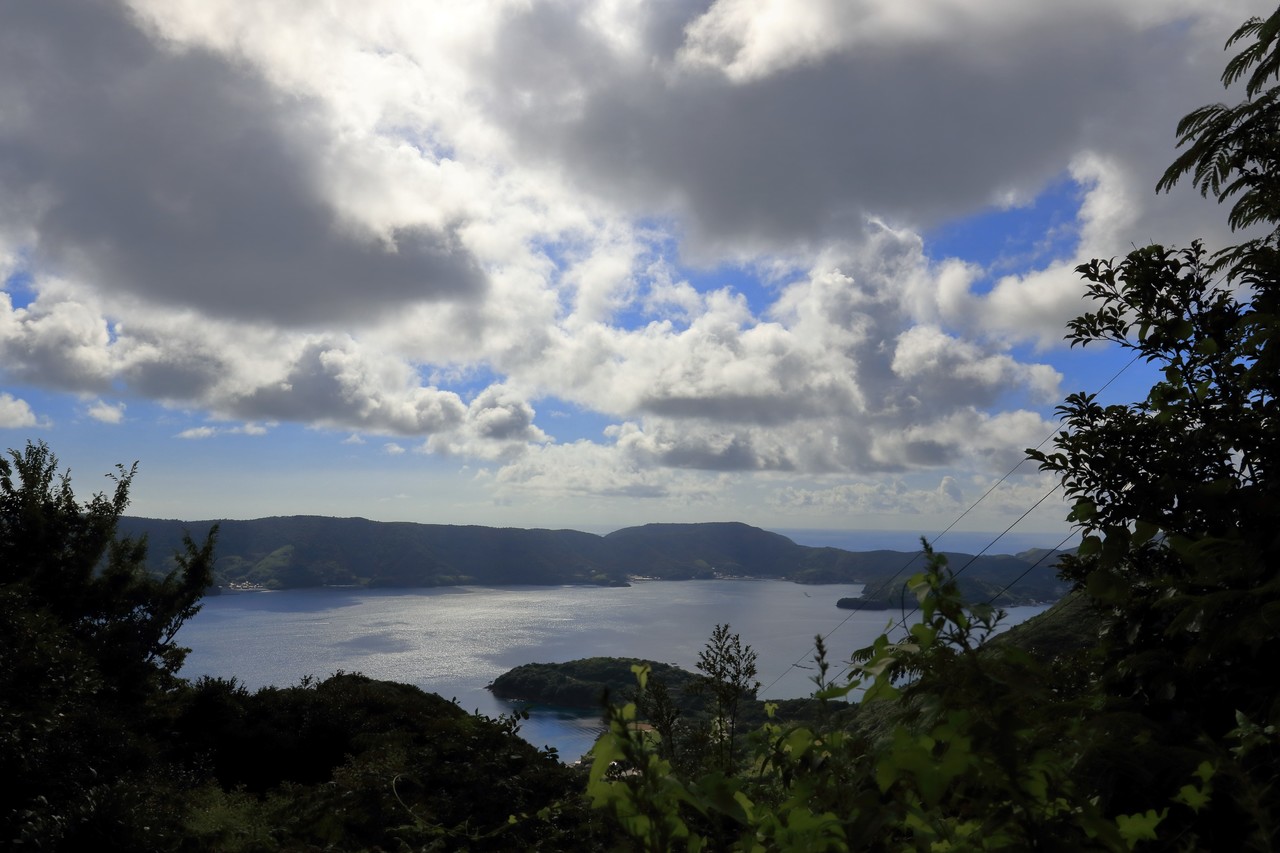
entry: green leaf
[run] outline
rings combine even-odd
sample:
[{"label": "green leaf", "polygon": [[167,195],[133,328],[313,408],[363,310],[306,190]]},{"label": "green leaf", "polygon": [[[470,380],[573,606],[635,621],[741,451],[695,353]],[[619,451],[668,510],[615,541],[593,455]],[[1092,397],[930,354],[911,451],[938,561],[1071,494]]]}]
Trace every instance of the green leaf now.
[{"label": "green leaf", "polygon": [[1096,517],[1097,511],[1097,507],[1092,501],[1081,499],[1076,501],[1068,517],[1069,521],[1084,522]]},{"label": "green leaf", "polygon": [[1087,577],[1085,587],[1089,595],[1100,601],[1109,601],[1123,593],[1124,587],[1109,571],[1092,571]]},{"label": "green leaf", "polygon": [[1139,546],[1148,542],[1152,539],[1159,533],[1160,529],[1156,524],[1141,520],[1135,521],[1135,530],[1131,541],[1134,546]]},{"label": "green leaf", "polygon": [[648,678],[650,674],[651,668],[648,663],[642,663],[640,664],[635,664],[630,667],[632,673],[636,676],[640,690],[646,689]]},{"label": "green leaf", "polygon": [[1190,807],[1193,811],[1198,812],[1208,804],[1211,798],[1209,793],[1190,784],[1183,786],[1174,798],[1176,802],[1182,803]]},{"label": "green leaf", "polygon": [[789,753],[795,758],[799,758],[806,754],[813,745],[814,741],[813,733],[807,729],[802,727],[794,730],[787,735],[782,744],[784,751]]},{"label": "green leaf", "polygon": [[1203,355],[1211,355],[1216,354],[1219,350],[1219,346],[1216,340],[1212,338],[1205,338],[1200,341],[1195,348],[1195,353]]},{"label": "green leaf", "polygon": [[1145,813],[1117,816],[1116,823],[1120,834],[1129,849],[1133,849],[1139,841],[1158,840],[1156,829],[1169,813],[1167,808],[1158,813],[1153,809],[1148,809]]}]

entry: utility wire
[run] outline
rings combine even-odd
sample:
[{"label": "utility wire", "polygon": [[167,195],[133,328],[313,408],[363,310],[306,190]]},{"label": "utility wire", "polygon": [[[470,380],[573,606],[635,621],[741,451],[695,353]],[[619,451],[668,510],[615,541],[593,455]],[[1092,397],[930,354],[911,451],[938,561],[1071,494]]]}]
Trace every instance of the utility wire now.
[{"label": "utility wire", "polygon": [[[1025,511],[1000,534],[979,552],[971,557],[962,567],[952,573],[952,578],[958,578],[980,557],[1005,535],[1032,512],[1042,503],[1058,490],[1059,486],[1055,485]],[[894,629],[903,627],[907,619],[919,610],[918,606],[906,614]],[[1076,534],[1072,533],[1066,538],[1068,539]],[[1025,576],[1025,571],[1020,578]]]},{"label": "utility wire", "polygon": [[1002,595],[1019,582],[1051,555],[1061,550],[1064,545],[1077,534],[1073,531],[1061,540],[1052,550],[1048,551],[999,591],[987,600],[986,604],[991,605]]},{"label": "utility wire", "polygon": [[[942,531],[928,541],[938,541],[952,530],[955,526],[1013,474],[1026,460],[1022,459],[990,487]],[[910,556],[904,564],[898,568],[888,580],[883,582],[876,587],[876,593],[890,589],[898,578],[925,553],[923,548]],[[824,642],[862,610],[862,605],[854,606],[848,615],[821,637]],[[785,676],[790,669],[801,668],[802,663],[809,655],[805,653],[764,688],[765,693]],[[1058,433],[1056,428],[1036,446],[1037,451]],[[999,536],[983,549],[982,554],[998,541]],[[1032,506],[1032,510],[1047,498],[1047,494]],[[865,601],[867,591],[864,587],[863,596]],[[1012,528],[1012,524],[1005,532]],[[1025,517],[1026,513],[1018,519]]]},{"label": "utility wire", "polygon": [[[1076,536],[1076,531],[1071,531],[1055,547],[1047,551],[1015,578],[986,600],[985,605],[992,604],[1047,559],[1059,552],[1068,541]],[[899,622],[888,629],[886,633],[902,629],[910,617],[920,609],[917,605],[911,611],[904,614]],[[843,668],[836,680],[844,679],[854,668],[851,662]],[[1056,486],[1030,509],[1020,517],[1019,521],[1056,490]],[[1011,525],[1003,532],[1006,533],[1015,525]],[[952,577],[958,576],[962,572],[958,571]],[[965,567],[971,564],[972,560]]]},{"label": "utility wire", "polygon": [[[952,521],[948,526],[929,541],[935,542],[941,539],[1011,476],[1028,460],[1024,457],[1020,460]],[[965,564],[952,577],[959,576],[1059,488],[1055,485]],[[1051,554],[1056,552],[1076,534],[1073,530],[1053,550],[1044,555],[986,603],[989,604],[1021,580]],[[877,592],[889,589],[904,571],[925,553],[923,548],[908,559],[891,577],[876,588]],[[809,669],[802,664],[812,652],[806,652],[759,692],[766,693],[793,669]],[[1094,397],[1102,393],[1135,363],[1140,359],[1142,353],[1138,353],[1118,370],[1095,392]],[[825,634],[820,635],[822,641],[826,641],[862,610],[862,606],[854,606],[848,615]],[[904,626],[908,618],[919,610],[917,606],[903,615],[901,620],[889,630],[896,630]],[[1033,448],[1039,450],[1060,432],[1056,427]],[[850,670],[847,666],[842,675]]]}]

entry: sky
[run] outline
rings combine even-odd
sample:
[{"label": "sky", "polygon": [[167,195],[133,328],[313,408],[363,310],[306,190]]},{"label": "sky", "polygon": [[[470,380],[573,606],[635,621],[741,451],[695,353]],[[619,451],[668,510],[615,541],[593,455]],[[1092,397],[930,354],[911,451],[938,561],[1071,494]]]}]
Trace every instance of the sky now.
[{"label": "sky", "polygon": [[432,523],[609,530],[649,522],[737,521],[786,530],[1002,531],[1028,510],[1018,532],[1067,532],[1065,504],[1022,454],[1053,434],[1064,395],[1101,389],[1104,403],[1139,400],[1151,376],[1117,350],[1069,348],[1064,324],[1087,308],[1075,265],[1149,243],[1227,245],[1224,212],[1187,185],[1157,196],[1153,186],[1175,155],[1176,120],[1199,105],[1237,98],[1219,85],[1229,33],[1267,6],[1230,0],[1089,0],[1041,4],[1014,0],[603,0],[315,3],[311,0],[0,0],[0,446],[47,441],[86,497],[118,463],[139,462],[130,514],[188,520],[314,514]]}]

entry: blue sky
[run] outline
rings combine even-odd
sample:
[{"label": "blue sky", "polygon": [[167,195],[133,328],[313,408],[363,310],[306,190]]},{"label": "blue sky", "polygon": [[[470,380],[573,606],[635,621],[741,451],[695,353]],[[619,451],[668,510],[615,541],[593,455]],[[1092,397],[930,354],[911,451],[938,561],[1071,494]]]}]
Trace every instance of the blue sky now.
[{"label": "blue sky", "polygon": [[[117,462],[140,461],[132,512],[193,520],[312,513],[411,521],[610,530],[640,522],[739,520],[775,529],[932,533],[947,526],[1055,428],[1054,407],[1068,392],[1097,390],[1127,362],[1114,351],[1065,347],[1064,323],[1084,308],[1074,265],[1150,241],[1224,243],[1223,214],[1190,190],[1155,196],[1155,179],[1174,155],[1173,126],[1185,112],[1220,97],[1224,39],[1257,8],[1244,2],[1017,4],[953,0],[664,3],[474,3],[462,7],[384,0],[359,5],[52,1],[7,8],[0,36],[0,430],[5,447],[46,440],[87,490]],[[966,531],[1001,530],[1054,484],[1024,464],[964,520]],[[1052,497],[1023,524],[1020,534],[1065,532],[1065,507]],[[1104,400],[1136,400],[1151,383],[1150,371],[1135,364],[1106,391]]]}]

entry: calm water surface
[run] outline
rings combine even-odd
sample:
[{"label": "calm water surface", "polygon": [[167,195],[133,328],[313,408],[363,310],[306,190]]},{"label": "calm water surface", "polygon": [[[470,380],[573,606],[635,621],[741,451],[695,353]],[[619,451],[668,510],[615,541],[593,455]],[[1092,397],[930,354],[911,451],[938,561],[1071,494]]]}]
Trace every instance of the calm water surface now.
[{"label": "calm water surface", "polygon": [[[192,649],[182,673],[189,679],[204,675],[235,677],[249,688],[290,685],[307,675],[325,677],[339,670],[413,684],[457,701],[464,709],[494,716],[511,711],[514,704],[495,699],[484,687],[504,672],[523,663],[553,663],[594,656],[630,656],[692,668],[715,624],[726,623],[757,651],[762,699],[794,698],[811,693],[810,671],[792,665],[809,665],[815,633],[830,634],[826,644],[836,662],[876,638],[896,612],[851,613],[834,607],[836,599],[859,592],[859,585],[803,586],[779,580],[642,581],[626,588],[575,587],[460,587],[419,590],[297,590],[232,594],[207,599],[202,610],[181,629],[176,641]],[[599,731],[598,716],[536,707],[520,733],[537,746],[555,746],[567,761],[587,752]],[[1045,608],[1013,608],[1010,623],[1023,620]]]}]

